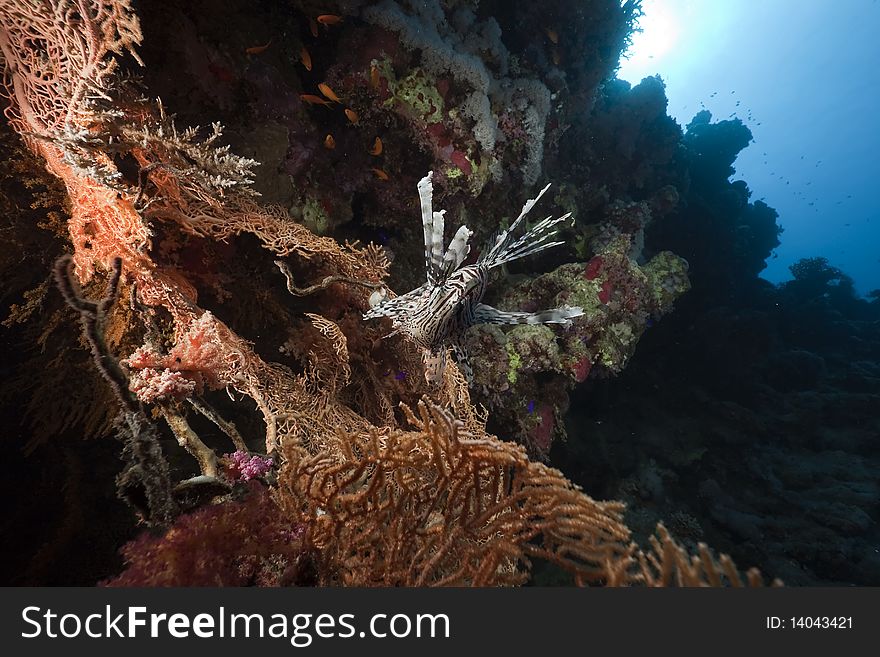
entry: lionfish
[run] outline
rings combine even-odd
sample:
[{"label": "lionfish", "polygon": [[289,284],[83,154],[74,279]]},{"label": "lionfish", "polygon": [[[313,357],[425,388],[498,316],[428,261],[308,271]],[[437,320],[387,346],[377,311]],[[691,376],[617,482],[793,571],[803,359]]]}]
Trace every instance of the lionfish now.
[{"label": "lionfish", "polygon": [[437,384],[442,380],[448,349],[452,349],[456,361],[468,380],[472,382],[472,372],[467,355],[462,345],[463,334],[471,326],[482,323],[497,324],[560,324],[570,327],[572,319],[583,315],[583,308],[567,306],[535,313],[503,311],[482,303],[492,269],[563,243],[559,241],[549,241],[556,233],[560,223],[570,218],[571,212],[555,219],[548,216],[515,240],[512,233],[551,185],[544,187],[535,198],[527,201],[516,219],[508,228],[497,233],[473,264],[462,266],[470,251],[469,239],[473,234],[466,225],[460,226],[444,253],[444,210],[434,211],[432,205],[433,188],[431,180],[433,172],[429,172],[418,184],[425,245],[426,283],[398,297],[371,301],[372,308],[363,315],[364,319],[391,317],[394,330],[390,335],[403,333],[423,349],[428,383]]}]

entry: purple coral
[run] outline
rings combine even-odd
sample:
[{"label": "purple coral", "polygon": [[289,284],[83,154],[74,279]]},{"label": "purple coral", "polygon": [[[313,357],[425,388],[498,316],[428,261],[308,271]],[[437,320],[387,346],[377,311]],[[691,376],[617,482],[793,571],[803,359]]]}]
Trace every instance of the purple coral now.
[{"label": "purple coral", "polygon": [[235,452],[224,456],[228,466],[227,475],[234,481],[248,481],[263,476],[271,470],[274,464],[273,457],[265,457],[258,455],[253,455],[241,450]]},{"label": "purple coral", "polygon": [[313,585],[310,553],[304,544],[305,526],[290,521],[273,500],[268,488],[256,481],[247,484],[248,493],[243,499],[204,506],[188,514],[180,516],[164,535],[145,533],[125,545],[121,551],[126,563],[126,569],[118,576],[103,582],[105,586],[117,587],[196,586],[262,586]]}]

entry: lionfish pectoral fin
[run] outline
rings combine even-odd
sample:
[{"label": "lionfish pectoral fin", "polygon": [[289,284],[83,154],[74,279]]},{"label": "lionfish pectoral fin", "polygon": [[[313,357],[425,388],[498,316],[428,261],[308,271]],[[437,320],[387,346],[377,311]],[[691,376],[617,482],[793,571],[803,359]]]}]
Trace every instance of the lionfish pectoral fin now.
[{"label": "lionfish pectoral fin", "polygon": [[481,254],[480,261],[487,263],[488,266],[494,266],[492,263],[501,258],[503,254],[507,249],[513,232],[522,220],[540,199],[549,188],[551,184],[547,184],[538,194],[534,199],[529,199],[524,205],[520,213],[507,229],[499,233],[488,250]]},{"label": "lionfish pectoral fin", "polygon": [[548,324],[555,323],[567,326],[571,324],[571,320],[584,314],[582,308],[565,306],[535,313],[502,311],[488,305],[480,303],[474,308],[474,323],[505,324]]},{"label": "lionfish pectoral fin", "polygon": [[545,250],[565,243],[561,241],[550,241],[558,232],[560,224],[571,217],[571,213],[555,218],[549,216],[536,224],[523,235],[514,241],[510,240],[509,233],[504,239],[504,245],[499,249],[494,250],[492,255],[484,260],[485,265],[492,268]]}]

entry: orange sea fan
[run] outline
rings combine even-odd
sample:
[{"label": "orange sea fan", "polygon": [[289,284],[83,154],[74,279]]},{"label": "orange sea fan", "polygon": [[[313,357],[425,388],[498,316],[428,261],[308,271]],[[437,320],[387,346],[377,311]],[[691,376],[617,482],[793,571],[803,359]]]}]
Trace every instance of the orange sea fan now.
[{"label": "orange sea fan", "polygon": [[310,541],[319,549],[327,573],[338,574],[340,584],[359,586],[470,586],[517,585],[527,580],[533,559],[546,559],[569,571],[578,583],[604,582],[607,564],[627,555],[630,532],[621,520],[624,505],[617,502],[598,502],[583,494],[558,471],[529,461],[523,448],[488,435],[472,435],[452,415],[434,404],[420,403],[417,416],[405,408],[412,430],[376,430],[357,435],[338,433],[333,451],[302,459],[294,455],[282,471],[277,498],[294,520],[308,519]]}]

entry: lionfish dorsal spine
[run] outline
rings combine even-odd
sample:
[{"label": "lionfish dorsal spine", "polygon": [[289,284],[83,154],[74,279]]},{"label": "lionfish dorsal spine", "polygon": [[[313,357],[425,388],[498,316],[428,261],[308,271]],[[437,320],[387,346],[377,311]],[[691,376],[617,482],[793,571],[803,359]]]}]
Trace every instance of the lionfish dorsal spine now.
[{"label": "lionfish dorsal spine", "polygon": [[450,243],[442,262],[441,273],[444,279],[448,277],[452,272],[459,268],[467,257],[470,251],[470,246],[468,242],[473,233],[466,225],[461,225]]},{"label": "lionfish dorsal spine", "polygon": [[420,180],[417,187],[420,199],[425,249],[425,256],[426,276],[429,283],[437,285],[441,280],[441,276],[444,250],[444,240],[445,210],[433,212],[433,191],[432,178],[433,172],[429,171],[425,177]]}]

